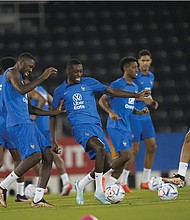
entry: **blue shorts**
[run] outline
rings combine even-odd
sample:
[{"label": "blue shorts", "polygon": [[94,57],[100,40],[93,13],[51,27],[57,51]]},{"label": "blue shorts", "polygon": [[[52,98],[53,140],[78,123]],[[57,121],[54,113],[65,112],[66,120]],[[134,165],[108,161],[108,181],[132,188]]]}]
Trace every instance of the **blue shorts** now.
[{"label": "blue shorts", "polygon": [[119,152],[123,150],[130,150],[132,143],[132,134],[130,135],[128,131],[120,129],[111,128],[107,128],[108,134],[111,139],[112,142],[116,152]]},{"label": "blue shorts", "polygon": [[11,141],[15,143],[21,155],[23,160],[25,159],[32,154],[36,152],[40,152],[42,153],[45,151],[46,147],[50,147],[50,146],[43,135],[42,135],[37,127],[33,124],[29,124],[25,123],[27,124],[21,124],[11,127],[7,128],[7,130],[11,138]]},{"label": "blue shorts", "polygon": [[72,128],[72,134],[76,141],[83,146],[84,150],[88,153],[91,160],[95,158],[96,157],[96,153],[92,150],[86,151],[86,145],[89,139],[95,136],[96,137],[104,144],[106,148],[106,152],[111,152],[110,149],[108,142],[104,133],[101,126],[100,125],[88,124],[83,124],[81,125],[76,125],[73,127]]},{"label": "blue shorts", "polygon": [[7,130],[5,123],[4,123],[0,125],[0,145],[4,148],[6,148],[10,150],[14,149],[18,149],[17,148],[14,143],[10,141],[10,138],[8,133]]},{"label": "blue shorts", "polygon": [[138,142],[143,141],[150,138],[155,138],[155,131],[151,118],[149,118],[145,120],[140,120],[132,118],[131,120],[131,124],[132,136],[133,136],[132,140],[133,144],[134,142]]}]

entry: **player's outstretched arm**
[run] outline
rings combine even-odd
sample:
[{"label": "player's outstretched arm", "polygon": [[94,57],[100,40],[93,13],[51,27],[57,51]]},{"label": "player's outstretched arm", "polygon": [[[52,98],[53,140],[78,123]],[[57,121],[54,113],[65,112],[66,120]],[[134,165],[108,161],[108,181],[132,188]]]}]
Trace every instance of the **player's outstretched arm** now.
[{"label": "player's outstretched arm", "polygon": [[116,88],[112,88],[109,87],[106,89],[106,93],[112,96],[118,97],[131,98],[137,98],[146,97],[150,95],[150,90],[144,90],[139,93],[130,92]]},{"label": "player's outstretched arm", "polygon": [[56,152],[54,153],[59,153],[59,149],[58,144],[56,140],[56,136],[55,132],[56,128],[56,116],[52,116],[50,119],[50,131],[51,137],[52,147],[52,151]]}]

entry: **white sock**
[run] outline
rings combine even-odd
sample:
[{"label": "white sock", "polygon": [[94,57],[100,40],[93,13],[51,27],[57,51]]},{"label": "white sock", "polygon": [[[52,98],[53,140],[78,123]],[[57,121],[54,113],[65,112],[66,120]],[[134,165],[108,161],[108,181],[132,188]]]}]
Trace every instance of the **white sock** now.
[{"label": "white sock", "polygon": [[17,179],[19,178],[14,172],[13,170],[0,184],[1,187],[5,189],[8,189],[11,184]]},{"label": "white sock", "polygon": [[143,171],[142,179],[142,183],[150,182],[149,181],[150,179],[151,169],[148,169],[144,168]]},{"label": "white sock", "polygon": [[24,194],[24,182],[18,183],[17,181],[17,194],[20,194],[22,197]]},{"label": "white sock", "polygon": [[34,185],[37,187],[38,186],[39,176],[36,176],[34,181]]},{"label": "white sock", "polygon": [[63,186],[69,183],[69,181],[70,183],[69,178],[67,173],[63,173],[65,174],[60,175],[62,182]]},{"label": "white sock", "polygon": [[108,183],[111,176],[114,170],[112,168],[105,173],[103,175],[105,179],[105,185],[107,185],[107,183]]},{"label": "white sock", "polygon": [[43,188],[37,187],[35,192],[35,196],[33,201],[36,203],[42,199],[43,198],[45,189]]},{"label": "white sock", "polygon": [[186,176],[186,172],[188,167],[188,163],[181,162],[179,163],[178,174],[185,177]]},{"label": "white sock", "polygon": [[106,187],[109,185],[115,184],[117,181],[117,179],[113,178],[115,177],[110,176],[109,180],[106,185]]},{"label": "white sock", "polygon": [[128,170],[123,169],[123,171],[118,180],[122,186],[123,185],[124,185],[128,184],[128,178],[130,171]]},{"label": "white sock", "polygon": [[103,173],[99,173],[95,172],[95,178],[96,188],[95,193],[98,194],[103,193],[102,183],[102,179]]},{"label": "white sock", "polygon": [[89,174],[84,177],[84,178],[79,181],[79,185],[78,186],[80,190],[81,188],[81,190],[85,188],[87,185],[93,181],[95,180],[91,177],[90,172]]}]

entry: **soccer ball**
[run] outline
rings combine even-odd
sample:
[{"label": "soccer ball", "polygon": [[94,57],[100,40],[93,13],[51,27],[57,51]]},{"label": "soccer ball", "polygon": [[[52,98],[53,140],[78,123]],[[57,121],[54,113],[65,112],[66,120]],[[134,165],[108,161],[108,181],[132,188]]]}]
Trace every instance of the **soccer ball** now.
[{"label": "soccer ball", "polygon": [[157,191],[160,186],[161,188],[162,183],[163,185],[164,183],[161,177],[155,176],[151,178],[148,184],[150,190],[153,191]]},{"label": "soccer ball", "polygon": [[25,191],[25,196],[28,198],[33,198],[35,196],[36,186],[32,184],[30,184],[26,186]]},{"label": "soccer ball", "polygon": [[105,195],[108,201],[112,203],[118,203],[122,201],[125,195],[125,192],[122,186],[118,184],[115,184],[107,186],[105,191]]},{"label": "soccer ball", "polygon": [[162,185],[158,190],[158,195],[161,200],[166,200],[166,201],[170,200],[174,200],[176,199],[178,195],[178,191],[176,187],[177,186],[173,186],[175,185],[168,183],[164,183],[166,184],[162,184]]}]

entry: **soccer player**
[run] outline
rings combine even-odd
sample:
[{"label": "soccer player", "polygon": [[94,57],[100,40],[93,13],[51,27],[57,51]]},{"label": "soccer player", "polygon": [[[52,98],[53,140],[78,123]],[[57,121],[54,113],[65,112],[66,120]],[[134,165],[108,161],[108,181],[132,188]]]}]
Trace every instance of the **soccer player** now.
[{"label": "soccer player", "polygon": [[56,115],[62,112],[62,105],[58,106],[60,107],[54,111],[46,111],[42,110],[30,105],[28,101],[27,93],[32,90],[38,85],[48,78],[48,77],[57,72],[55,68],[51,67],[45,70],[42,75],[32,82],[27,84],[25,84],[22,76],[32,74],[32,71],[35,66],[35,61],[32,55],[28,53],[22,53],[18,58],[14,67],[10,68],[6,70],[3,76],[2,84],[3,96],[3,102],[6,108],[7,113],[6,124],[7,129],[10,141],[16,145],[22,157],[22,161],[19,164],[0,184],[0,203],[3,207],[7,208],[6,198],[6,194],[7,190],[11,183],[20,177],[36,164],[42,159],[42,165],[39,182],[36,191],[34,199],[31,205],[33,207],[52,207],[52,205],[46,202],[43,198],[44,190],[46,186],[49,179],[52,163],[53,157],[51,153],[50,148],[47,143],[44,137],[34,125],[30,118],[29,110],[31,114],[44,115]]},{"label": "soccer player", "polygon": [[[60,155],[52,151],[53,156],[53,160],[55,164],[62,181],[62,186],[63,184],[61,195],[64,196],[70,195],[69,194],[72,188],[72,184],[70,182],[68,174],[67,174],[64,162]],[[32,115],[31,117],[36,125],[40,131],[44,136],[48,142],[48,143],[51,147],[50,129],[49,120],[49,116],[42,116]],[[42,109],[45,110],[49,110],[49,109],[52,105],[53,97],[41,86],[37,86],[35,89],[30,92],[31,93],[32,91],[36,91],[41,94],[41,95],[45,101],[44,105],[42,106],[37,98],[29,96],[32,105]],[[33,167],[33,171],[35,172],[37,179],[36,177],[37,181],[39,178],[39,174],[40,164],[38,164]],[[33,81],[33,79],[32,75],[30,75],[26,77],[25,82],[28,83],[32,81]]]},{"label": "soccer player", "polygon": [[[85,151],[88,153],[91,160],[95,160],[95,168],[91,172],[81,180],[75,182],[75,188],[77,193],[76,197],[76,201],[78,205],[84,205],[83,192],[86,185],[95,180],[96,188],[94,198],[99,201],[103,204],[110,204],[106,199],[103,192],[102,183],[102,174],[110,169],[111,157],[106,156],[106,151],[110,153],[110,149],[104,133],[102,129],[100,118],[97,111],[96,102],[94,96],[94,92],[106,93],[113,96],[124,97],[130,97],[137,98],[146,95],[146,90],[139,94],[133,92],[129,92],[114,88],[114,89],[108,87],[102,84],[94,78],[86,77],[82,77],[83,73],[83,66],[81,62],[75,59],[71,59],[73,60],[68,61],[66,68],[67,79],[57,88],[55,89],[53,97],[53,103],[52,107],[55,108],[57,107],[60,100],[64,99],[64,105],[67,115],[67,117],[71,125],[72,129],[72,134],[78,143],[82,145]],[[51,123],[50,127],[52,139],[52,144],[57,146],[55,135],[55,117],[51,117]]]},{"label": "soccer player", "polygon": [[[133,153],[131,159],[126,163],[122,174],[120,178],[120,183],[123,185],[127,185],[127,181],[130,171],[131,167],[134,162],[135,158],[139,151],[140,147],[140,141],[144,141],[146,147],[146,151],[144,161],[144,168],[142,177],[142,181],[140,185],[140,189],[148,189],[148,183],[150,179],[151,170],[153,163],[156,149],[155,130],[151,118],[150,114],[140,115],[133,114],[131,120],[131,126],[133,138],[132,141],[132,151]],[[138,57],[139,69],[137,77],[134,81],[138,86],[138,92],[142,91],[146,89],[152,90],[154,82],[154,77],[153,73],[149,71],[152,62],[152,58],[151,54],[148,50],[143,49],[139,53]],[[148,101],[140,99],[136,101],[135,108],[141,110],[148,105],[146,104],[152,105],[154,109],[158,109],[158,104],[150,95],[150,100]],[[129,191],[130,193],[130,188]]]},{"label": "soccer player", "polygon": [[[110,137],[114,146],[116,153],[117,151],[117,156],[112,162],[112,173],[110,178],[106,181],[108,185],[116,183],[123,170],[125,164],[131,157],[132,133],[131,131],[130,120],[132,114],[145,114],[149,112],[147,108],[142,109],[142,111],[138,111],[138,110],[134,108],[135,98],[130,98],[110,97],[105,94],[100,98],[99,103],[103,110],[107,112],[109,115],[107,123],[107,130]],[[126,91],[133,92],[138,92],[138,87],[133,81],[137,76],[138,66],[136,58],[129,56],[121,59],[120,64],[120,68],[124,76],[114,81],[110,84],[110,88],[119,88]],[[126,185],[123,185],[124,190],[127,191]]]},{"label": "soccer player", "polygon": [[[1,104],[0,111],[0,156],[0,168],[3,164],[3,157],[5,148],[7,148],[9,151],[14,161],[15,167],[21,162],[21,156],[15,145],[9,141],[8,133],[6,127],[6,115],[7,115],[5,107],[2,102],[2,91],[3,93],[2,86],[2,75],[0,75],[0,97],[1,95],[0,102],[0,106]],[[24,194],[24,176],[21,176],[21,177],[17,179],[17,185],[16,202],[26,202],[30,201]],[[0,64],[1,73],[3,74],[7,68],[12,67],[15,65],[16,61],[13,57],[5,57],[1,59]]]}]

